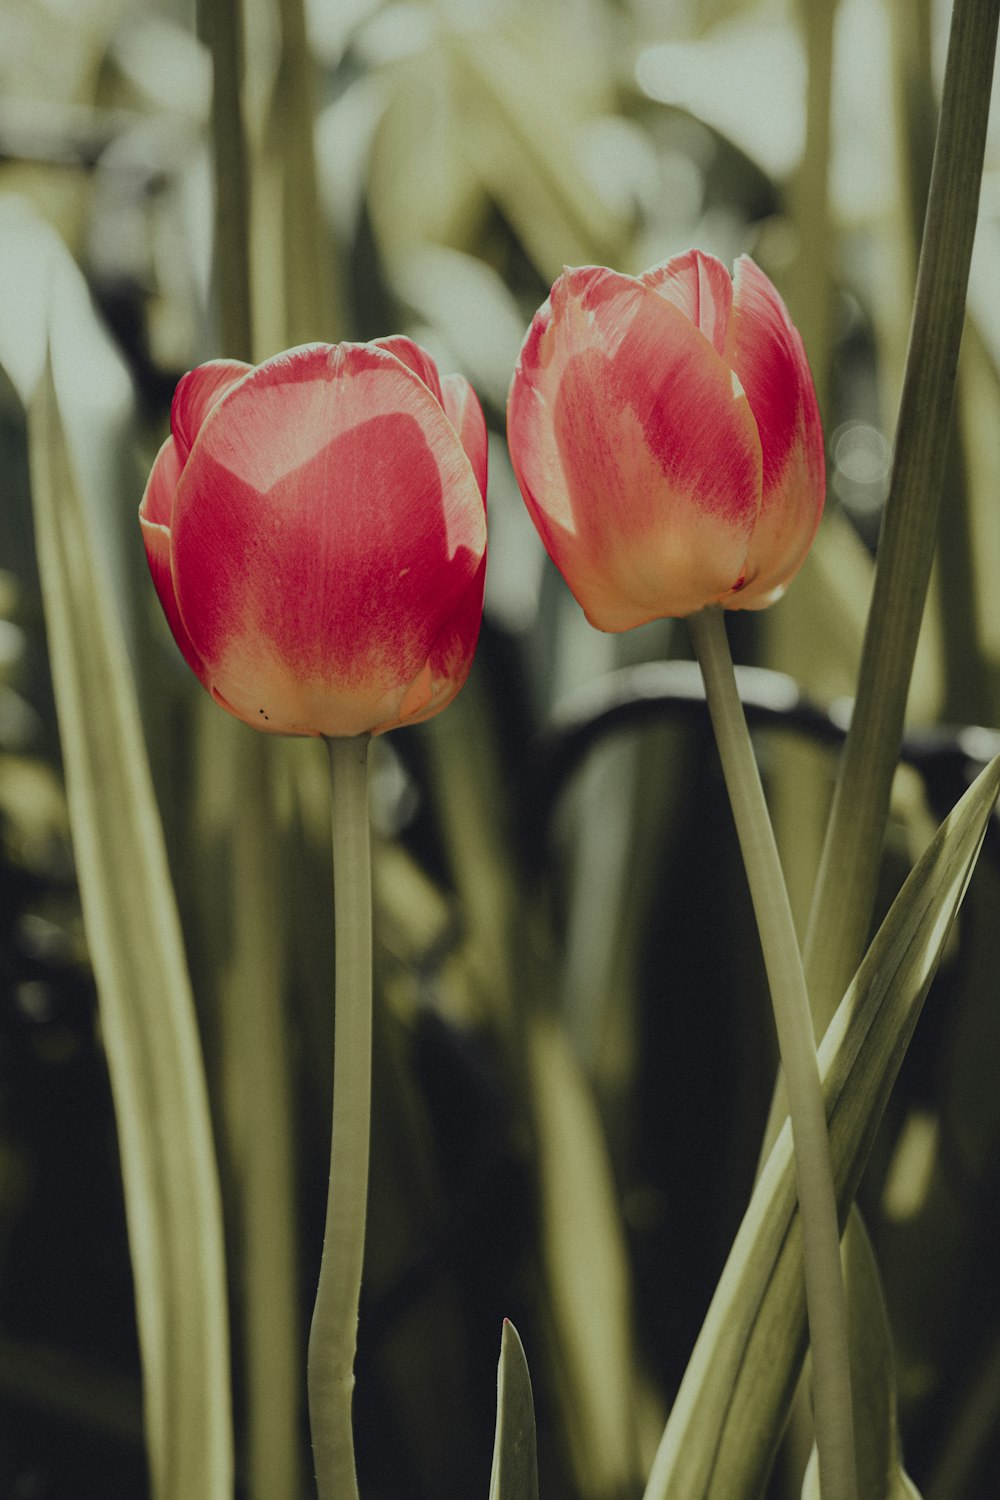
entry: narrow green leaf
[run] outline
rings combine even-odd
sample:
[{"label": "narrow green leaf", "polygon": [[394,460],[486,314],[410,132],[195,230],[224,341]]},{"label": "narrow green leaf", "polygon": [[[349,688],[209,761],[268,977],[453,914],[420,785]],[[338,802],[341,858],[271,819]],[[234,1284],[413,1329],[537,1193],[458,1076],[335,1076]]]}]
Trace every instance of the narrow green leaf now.
[{"label": "narrow green leaf", "polygon": [[227,1306],[219,1187],[193,1002],[132,681],[114,605],[96,560],[62,425],[49,364],[29,409],[30,464],[39,569],[79,881],[118,1126],[143,1369],[146,1439],[154,1500],[222,1500],[233,1493]]},{"label": "narrow green leaf", "polygon": [[[762,1492],[801,1365],[806,1339],[801,1243],[794,1184],[790,1126],[786,1121],[761,1175],[712,1302],[658,1450],[646,1492],[646,1500],[749,1500]],[[1000,756],[985,769],[936,834],[901,890],[833,1019],[820,1049],[834,1171],[842,1222],[855,1193],[872,1140],[969,879],[1000,787]]]},{"label": "narrow green leaf", "polygon": [[933,556],[969,270],[978,208],[1000,0],[955,0],[941,109],[890,484],[850,732],[841,760],[805,949],[807,979],[818,1032],[823,1029],[863,949],[871,918],[893,777],[897,763],[909,685]]},{"label": "narrow green leaf", "polygon": [[538,1486],[534,1412],[531,1382],[522,1344],[513,1324],[505,1319],[502,1334],[498,1374],[497,1424],[489,1494],[489,1500],[538,1500]]},{"label": "narrow green leaf", "polygon": [[248,1500],[292,1500],[302,1494],[301,1437],[304,1355],[299,1325],[296,1173],[285,979],[290,969],[288,922],[286,841],[275,813],[276,755],[298,743],[252,732],[199,692],[194,701],[194,788],[185,835],[190,871],[197,880],[198,904],[186,914],[185,931],[194,970],[213,976],[212,1044],[206,1056],[211,1086],[217,1097],[218,1154],[230,1212],[229,1225],[241,1252],[233,1293],[239,1299],[245,1409],[244,1483]]},{"label": "narrow green leaf", "polygon": [[[853,1209],[843,1240],[848,1297],[852,1384],[859,1494],[867,1500],[921,1500],[918,1492],[902,1466],[896,1411],[896,1381],[891,1335],[874,1253],[860,1213]],[[817,1455],[814,1447],[803,1485],[802,1500],[821,1500]]]},{"label": "narrow green leaf", "polygon": [[557,1370],[556,1387],[580,1496],[585,1497],[634,1493],[641,1476],[636,1427],[637,1382],[632,1339],[631,1292],[628,1258],[606,1146],[593,1099],[571,1050],[563,1027],[550,1017],[535,1014],[528,1019],[527,1040],[536,1130],[535,1143],[542,1224],[546,1306],[555,1333],[550,1354]]}]

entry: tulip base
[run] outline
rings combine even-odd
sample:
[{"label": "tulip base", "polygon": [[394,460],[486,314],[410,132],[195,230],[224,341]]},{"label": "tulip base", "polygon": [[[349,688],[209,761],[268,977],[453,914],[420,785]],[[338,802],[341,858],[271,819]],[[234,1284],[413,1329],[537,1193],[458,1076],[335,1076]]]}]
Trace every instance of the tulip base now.
[{"label": "tulip base", "polygon": [[368,735],[327,741],[330,759],[334,872],[335,962],[335,1035],[331,1161],[323,1252],[309,1342],[307,1375],[310,1424],[319,1500],[358,1500],[351,1410],[360,1287],[363,1264],[369,1152],[372,1012],[372,914],[367,779]]},{"label": "tulip base", "polygon": [[777,848],[733,670],[722,608],[714,607],[688,617],[687,623],[705,684],[706,696],[748,879],[770,988],[781,1058],[787,1085],[803,1243],[806,1298],[812,1356],[814,1420],[822,1500],[858,1500],[846,1308],[840,1253],[840,1237],[826,1117],[813,1025],[798,943]]}]

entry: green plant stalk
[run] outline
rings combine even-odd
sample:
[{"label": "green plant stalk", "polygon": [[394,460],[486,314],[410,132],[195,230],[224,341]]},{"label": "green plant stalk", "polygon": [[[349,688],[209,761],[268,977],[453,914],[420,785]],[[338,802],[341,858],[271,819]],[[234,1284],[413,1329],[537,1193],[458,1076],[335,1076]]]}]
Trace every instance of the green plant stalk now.
[{"label": "green plant stalk", "polygon": [[302,1357],[298,1311],[295,1161],[284,965],[288,942],[283,904],[282,833],[274,817],[273,736],[251,733],[205,697],[198,707],[210,734],[203,773],[206,784],[222,765],[227,773],[215,785],[221,804],[214,838],[232,853],[222,900],[232,905],[226,959],[220,962],[219,984],[223,1071],[222,1096],[229,1163],[235,1175],[232,1200],[239,1237],[239,1285],[242,1302],[244,1375],[246,1394],[246,1479],[248,1500],[289,1500],[302,1494],[300,1429]]},{"label": "green plant stalk", "polygon": [[215,184],[214,290],[218,303],[220,346],[226,357],[252,362],[254,358],[252,327],[249,254],[250,194],[248,155],[242,108],[243,46],[242,0],[203,0],[199,8],[200,29],[210,51],[213,66],[212,129]]},{"label": "green plant stalk", "polygon": [[841,760],[805,947],[806,969],[817,1031],[822,1034],[862,955],[873,908],[893,775],[899,753],[907,696],[932,563],[968,277],[978,207],[1000,0],[955,0],[908,352],[899,411],[893,465],[851,727]]},{"label": "green plant stalk", "polygon": [[825,414],[830,376],[832,305],[830,209],[828,186],[831,149],[831,106],[836,0],[800,0],[798,8],[808,67],[805,140],[802,156],[790,190],[789,204],[800,248],[788,276],[789,304],[810,356],[820,408]]},{"label": "green plant stalk", "polygon": [[281,52],[272,110],[273,149],[278,159],[282,188],[283,281],[286,343],[291,346],[319,339],[332,341],[341,335],[342,309],[334,307],[335,240],[324,221],[319,199],[314,140],[315,94],[315,64],[308,41],[304,0],[280,0]]},{"label": "green plant stalk", "polygon": [[319,1500],[358,1500],[351,1412],[359,1301],[364,1252],[370,1124],[372,1008],[372,905],[367,783],[368,736],[329,739],[334,870],[335,960],[335,1022],[332,1147],[324,1243],[308,1352],[308,1399]]},{"label": "green plant stalk", "polygon": [[814,1421],[823,1500],[856,1500],[857,1494],[846,1305],[840,1255],[840,1237],[826,1116],[812,1021],[801,958],[781,866],[729,653],[723,610],[713,606],[686,620],[705,683],[706,695],[748,879],[769,982],[792,1125],[797,1189],[802,1225],[806,1299],[813,1364]]}]

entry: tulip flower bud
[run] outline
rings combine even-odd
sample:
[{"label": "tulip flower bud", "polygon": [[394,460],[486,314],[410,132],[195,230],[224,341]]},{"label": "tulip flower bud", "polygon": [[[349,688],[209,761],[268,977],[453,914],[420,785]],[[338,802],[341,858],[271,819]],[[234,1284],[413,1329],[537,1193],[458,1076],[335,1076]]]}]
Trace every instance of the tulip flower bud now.
[{"label": "tulip flower bud", "polygon": [[565,270],[532,323],[518,361],[508,401],[508,441],[517,481],[542,540],[592,624],[605,631],[622,631],[656,618],[688,615],[714,603],[730,609],[765,607],[781,595],[806,556],[821,517],[825,491],[824,446],[814,388],[800,337],[771,282],[747,256],[737,262],[734,277],[714,258],[692,250],[635,278],[596,266]]},{"label": "tulip flower bud", "polygon": [[468,383],[457,374],[442,380],[431,357],[408,339],[393,336],[370,344],[312,345],[291,350],[254,367],[220,359],[184,376],[173,398],[170,436],[156,457],[139,513],[152,578],[171,630],[190,667],[221,706],[256,729],[295,735],[351,736],[420,721],[439,711],[457,694],[470,669],[481,621],[486,555],[486,430],[480,406]]}]

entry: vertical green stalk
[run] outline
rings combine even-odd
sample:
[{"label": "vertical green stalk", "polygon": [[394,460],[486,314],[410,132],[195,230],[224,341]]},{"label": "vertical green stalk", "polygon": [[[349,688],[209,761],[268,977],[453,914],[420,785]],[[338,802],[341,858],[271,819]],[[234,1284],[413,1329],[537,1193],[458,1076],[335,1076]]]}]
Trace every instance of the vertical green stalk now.
[{"label": "vertical green stalk", "polygon": [[370,1122],[372,1007],[372,907],[367,782],[368,735],[353,738],[329,740],[334,871],[335,960],[335,1034],[331,1162],[323,1252],[308,1351],[309,1409],[319,1500],[358,1500],[351,1412],[359,1300],[364,1252]]},{"label": "vertical green stalk", "polygon": [[769,982],[791,1116],[798,1197],[802,1227],[806,1298],[813,1363],[814,1420],[823,1500],[856,1500],[857,1493],[846,1307],[840,1256],[840,1237],[826,1117],[808,995],[786,887],[730,657],[722,609],[710,608],[688,618],[687,622],[706,687],[706,695],[745,864]]},{"label": "vertical green stalk", "polygon": [[[197,707],[204,742],[200,777],[202,825],[202,873],[219,893],[207,913],[218,976],[221,1104],[232,1225],[235,1235],[246,1402],[245,1471],[248,1500],[296,1500],[302,1494],[300,1426],[303,1352],[299,1335],[294,1134],[285,966],[288,941],[283,875],[284,829],[276,825],[273,774],[274,738],[253,732],[223,713],[204,695]],[[220,862],[214,868],[207,862],[213,847]]]},{"label": "vertical green stalk", "polygon": [[274,132],[270,145],[279,166],[282,196],[282,251],[285,316],[285,341],[290,345],[340,336],[337,331],[343,311],[335,306],[335,255],[333,238],[323,218],[318,189],[314,140],[315,118],[315,67],[308,43],[304,0],[280,0],[281,55],[269,132]]},{"label": "vertical green stalk", "polygon": [[825,1028],[863,952],[874,900],[892,781],[899,752],[908,689],[932,563],[970,261],[978,207],[1000,0],[956,0],[954,9],[891,478],[851,727],[841,761],[805,947],[807,972],[817,1031]]},{"label": "vertical green stalk", "polygon": [[803,153],[788,198],[798,240],[798,252],[789,277],[789,304],[810,355],[821,410],[825,410],[830,371],[832,309],[831,244],[828,183],[831,152],[831,109],[835,14],[838,0],[800,0],[799,9],[808,68],[808,87],[806,99],[806,129]]},{"label": "vertical green stalk", "polygon": [[202,36],[209,46],[213,67],[212,126],[215,187],[215,294],[218,300],[220,345],[226,357],[252,362],[253,358],[249,249],[250,197],[248,155],[242,108],[243,46],[242,0],[202,0],[200,15]]}]

